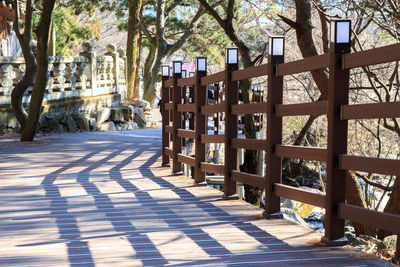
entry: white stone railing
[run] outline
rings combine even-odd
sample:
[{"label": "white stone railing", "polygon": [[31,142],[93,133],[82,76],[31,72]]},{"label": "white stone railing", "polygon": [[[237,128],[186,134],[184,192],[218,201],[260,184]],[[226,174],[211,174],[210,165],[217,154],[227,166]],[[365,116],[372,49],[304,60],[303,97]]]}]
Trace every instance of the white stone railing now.
[{"label": "white stone railing", "polygon": [[[49,57],[49,78],[45,93],[44,100],[47,101],[58,100],[67,98],[86,97],[110,94],[121,94],[122,98],[126,97],[126,57],[120,57],[116,51],[115,46],[108,46],[108,52],[103,56],[97,56],[95,52],[86,51],[77,57]],[[25,72],[25,65],[24,58],[20,57],[0,57],[0,105],[11,105],[11,93],[15,85],[22,79]],[[29,103],[32,88],[28,88],[22,102]]]}]

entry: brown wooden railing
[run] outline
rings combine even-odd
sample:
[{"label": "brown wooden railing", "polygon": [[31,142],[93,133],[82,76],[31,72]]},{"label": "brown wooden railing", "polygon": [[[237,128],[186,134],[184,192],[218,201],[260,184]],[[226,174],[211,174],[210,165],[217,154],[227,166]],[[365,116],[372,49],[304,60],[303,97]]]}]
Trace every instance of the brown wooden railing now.
[{"label": "brown wooden railing", "polygon": [[[253,185],[266,190],[265,218],[280,218],[280,198],[282,197],[317,206],[326,209],[325,224],[325,236],[322,240],[331,245],[344,244],[344,219],[384,229],[400,235],[400,216],[371,210],[345,203],[345,189],[346,171],[352,170],[390,175],[400,175],[400,160],[362,157],[347,154],[348,132],[348,120],[379,118],[400,118],[400,102],[349,105],[349,70],[353,68],[396,61],[400,60],[400,43],[390,46],[349,54],[337,52],[334,47],[330,53],[284,64],[284,56],[269,56],[269,63],[238,71],[238,64],[226,64],[226,70],[207,76],[206,71],[197,71],[195,77],[180,79],[180,74],[174,74],[172,78],[164,77],[162,87],[163,145],[163,163],[167,164],[172,159],[172,173],[180,172],[182,163],[194,166],[194,178],[196,182],[205,182],[205,172],[224,175],[224,195],[228,197],[236,192],[236,182]],[[326,114],[328,119],[328,149],[312,147],[282,145],[282,118],[287,116],[310,115]],[[325,68],[329,68],[329,82],[328,99],[313,103],[283,104],[283,76]],[[282,184],[282,158],[294,158],[308,160],[323,161],[327,163],[327,177],[326,194],[311,192]],[[265,103],[238,104],[239,81],[268,75],[268,93]],[[267,115],[266,140],[238,139],[238,115],[265,113]],[[237,152],[238,148],[253,150],[264,150],[266,154],[266,173],[265,177],[243,172],[237,170]],[[224,166],[205,162],[205,143],[224,143]],[[225,113],[225,130],[223,136],[217,131],[212,135],[207,134],[207,115],[217,113]],[[207,86],[222,81],[225,85],[225,96],[223,102],[207,105]],[[182,138],[194,139],[195,152],[193,157],[181,154]],[[182,116],[189,112],[194,120],[189,129],[182,129]],[[182,88],[191,88],[193,96],[190,101],[182,102]]]}]

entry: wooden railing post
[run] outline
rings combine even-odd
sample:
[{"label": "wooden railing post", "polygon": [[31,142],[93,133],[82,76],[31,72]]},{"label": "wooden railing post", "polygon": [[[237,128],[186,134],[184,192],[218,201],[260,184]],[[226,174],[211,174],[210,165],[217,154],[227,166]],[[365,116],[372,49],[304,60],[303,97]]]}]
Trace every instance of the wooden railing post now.
[{"label": "wooden railing post", "polygon": [[[348,121],[340,119],[340,106],[348,104],[349,84],[349,69],[342,69],[343,59],[343,55],[350,52],[350,20],[332,20],[331,29],[331,39],[330,56],[329,79],[328,102],[328,125],[327,166],[326,203],[325,228],[325,235],[322,239],[323,242],[332,245],[343,245],[347,243],[344,233],[344,219],[340,219],[338,215],[338,204],[345,201],[346,171],[339,168],[339,154],[347,154]],[[337,31],[347,31],[348,32],[339,32]]]},{"label": "wooden railing post", "polygon": [[265,161],[266,159],[266,193],[264,218],[282,218],[282,214],[280,212],[280,197],[275,195],[274,184],[277,183],[281,183],[282,171],[282,159],[276,155],[275,150],[276,146],[282,144],[282,117],[277,116],[275,108],[277,104],[282,104],[283,100],[283,77],[278,77],[276,73],[277,65],[284,62],[284,37],[271,37],[269,40],[270,51],[268,69],[268,84],[267,107],[267,113],[266,144],[267,142]]},{"label": "wooden railing post", "polygon": [[182,120],[182,116],[181,112],[178,112],[177,107],[178,104],[181,104],[182,98],[182,92],[181,87],[177,85],[177,80],[181,78],[182,62],[180,61],[173,61],[173,84],[172,93],[173,109],[172,113],[173,125],[173,135],[172,133],[173,141],[173,156],[172,173],[176,173],[182,171],[182,164],[178,160],[178,153],[181,153],[182,149],[182,143],[180,138],[177,133],[178,129],[181,128]]},{"label": "wooden railing post", "polygon": [[169,125],[170,118],[169,115],[169,110],[166,110],[165,105],[165,104],[169,102],[169,88],[165,87],[165,83],[169,78],[169,66],[167,65],[163,65],[162,68],[162,79],[161,100],[160,107],[162,118],[162,166],[169,164],[169,157],[165,152],[165,147],[169,147],[170,137],[169,138],[169,133],[165,131],[165,127]]},{"label": "wooden railing post", "polygon": [[225,151],[224,164],[225,168],[224,175],[224,197],[230,196],[236,193],[236,182],[231,179],[231,174],[233,170],[236,170],[237,164],[237,150],[232,147],[232,139],[237,137],[238,128],[237,123],[237,115],[232,114],[232,106],[238,103],[238,81],[232,81],[232,72],[238,69],[238,48],[226,48],[226,65],[225,88],[225,144]]},{"label": "wooden railing post", "polygon": [[[214,134],[217,135],[219,134],[219,118],[220,114],[218,113],[217,112],[214,116]],[[215,83],[214,86],[214,97],[216,101],[216,103],[219,103],[219,83]]]},{"label": "wooden railing post", "polygon": [[194,169],[195,175],[194,175],[196,183],[200,183],[205,181],[205,173],[201,171],[201,162],[205,162],[205,151],[206,145],[201,142],[201,135],[206,133],[206,116],[201,113],[201,107],[206,105],[207,86],[201,86],[201,78],[207,75],[207,57],[196,57],[196,79],[193,90],[194,91],[194,95],[195,111],[194,116],[195,124],[194,122],[195,132],[195,164]]}]

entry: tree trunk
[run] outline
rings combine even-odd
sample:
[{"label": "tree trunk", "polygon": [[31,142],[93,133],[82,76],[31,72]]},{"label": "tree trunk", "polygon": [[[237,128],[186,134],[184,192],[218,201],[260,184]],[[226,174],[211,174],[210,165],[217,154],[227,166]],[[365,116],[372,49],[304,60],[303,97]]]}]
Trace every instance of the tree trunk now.
[{"label": "tree trunk", "polygon": [[56,56],[56,26],[54,20],[54,15],[51,22],[50,30],[50,34],[48,50],[48,56]]},{"label": "tree trunk", "polygon": [[44,94],[48,79],[48,46],[49,42],[50,26],[53,15],[54,5],[56,0],[43,0],[43,9],[41,14],[40,23],[37,29],[38,48],[37,55],[37,67],[36,80],[34,85],[30,103],[29,108],[29,112],[28,119],[24,128],[21,135],[21,141],[33,141],[34,137],[36,133],[39,119],[41,111]]},{"label": "tree trunk", "polygon": [[138,98],[138,92],[135,92],[135,87],[137,68],[137,64],[138,58],[140,46],[140,18],[141,14],[142,0],[129,0],[129,13],[128,26],[127,49],[127,63],[128,83],[127,94],[130,99]]},{"label": "tree trunk", "polygon": [[134,98],[139,99],[140,99],[140,72],[141,68],[140,68],[141,50],[142,35],[139,31],[139,42],[138,40],[139,46],[137,52],[136,69],[134,91]]},{"label": "tree trunk", "polygon": [[[384,212],[393,214],[400,215],[400,189],[395,189],[390,193],[390,197],[384,209]],[[393,233],[384,230],[380,230],[378,234],[379,239],[382,239],[390,235],[393,235]],[[400,185],[400,175],[398,175],[395,180],[394,185],[394,186],[399,185]],[[400,236],[400,235],[398,235],[398,241]],[[396,243],[399,244],[399,241]]]}]

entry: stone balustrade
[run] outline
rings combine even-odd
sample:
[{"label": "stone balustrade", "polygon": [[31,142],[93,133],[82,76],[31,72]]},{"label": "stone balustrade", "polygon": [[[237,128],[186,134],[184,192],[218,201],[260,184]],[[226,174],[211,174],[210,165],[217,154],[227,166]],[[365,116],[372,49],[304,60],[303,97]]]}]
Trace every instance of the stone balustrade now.
[{"label": "stone balustrade", "polygon": [[[70,98],[79,98],[115,94],[120,94],[122,98],[126,97],[126,57],[120,57],[121,51],[117,52],[115,45],[111,45],[107,46],[107,53],[103,56],[98,56],[91,48],[89,44],[84,44],[82,53],[76,57],[49,57],[49,67],[48,72],[49,78],[45,93],[44,102]],[[20,57],[0,57],[0,106],[9,106],[11,103],[11,93],[15,85],[23,78],[25,71],[25,65],[24,58]],[[33,89],[29,88],[26,92],[22,102],[28,103]]]}]

